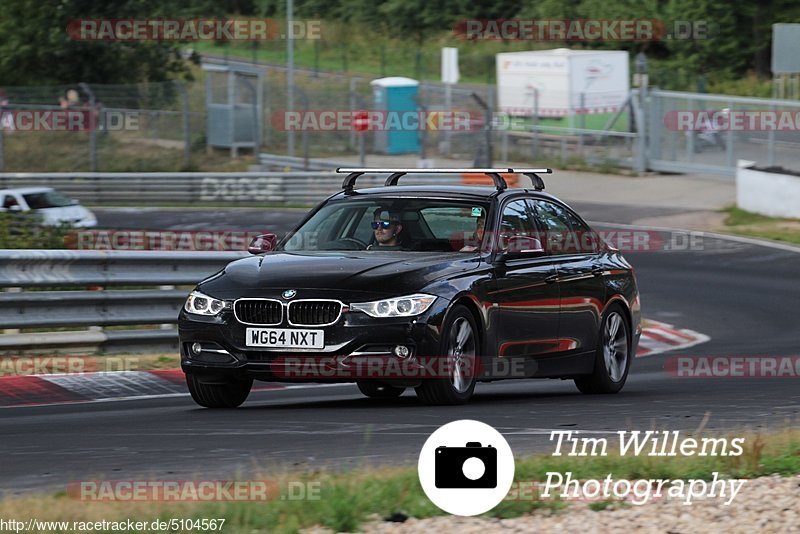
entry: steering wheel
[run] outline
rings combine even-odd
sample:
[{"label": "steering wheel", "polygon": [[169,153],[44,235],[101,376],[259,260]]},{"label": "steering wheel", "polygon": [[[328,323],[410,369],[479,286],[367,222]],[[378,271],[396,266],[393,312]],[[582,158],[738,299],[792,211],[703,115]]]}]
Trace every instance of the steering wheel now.
[{"label": "steering wheel", "polygon": [[343,237],[326,243],[322,248],[325,250],[364,250],[367,248],[367,244],[356,238],[348,237]]}]

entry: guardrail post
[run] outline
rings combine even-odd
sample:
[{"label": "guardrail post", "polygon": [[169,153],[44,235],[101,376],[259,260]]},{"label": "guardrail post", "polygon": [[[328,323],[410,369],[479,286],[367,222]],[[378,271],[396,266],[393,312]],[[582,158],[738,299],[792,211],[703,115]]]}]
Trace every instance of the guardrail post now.
[{"label": "guardrail post", "polygon": [[[303,147],[303,152],[304,170],[309,170],[309,150],[308,129],[303,128],[301,135],[301,140]],[[298,87],[295,88],[301,101],[301,105],[304,112],[307,113],[309,109],[309,100],[305,91]]]},{"label": "guardrail post", "polygon": [[659,119],[664,116],[663,109],[663,98],[659,96],[655,95],[651,91],[648,109],[649,115],[647,145],[647,161],[661,158],[661,139],[662,135],[663,119]]},{"label": "guardrail post", "polygon": [[587,113],[585,105],[585,93],[581,91],[580,96],[579,127],[581,131],[578,137],[578,152],[581,157],[583,156],[583,146],[584,144],[583,131],[586,127],[585,122],[586,113]]},{"label": "guardrail post", "polygon": [[492,167],[492,111],[490,105],[481,98],[476,92],[472,92],[471,96],[478,104],[484,112],[484,139],[481,150],[476,151],[476,157],[474,163],[475,167]]},{"label": "guardrail post", "polygon": [[[271,97],[272,90],[268,85],[270,81],[269,68],[263,68],[265,83],[262,85],[261,90],[263,106],[265,115],[268,119],[271,117],[271,106],[272,102]],[[272,120],[265,120],[266,128],[262,129],[263,135],[263,139],[262,146],[270,146],[272,143]],[[261,159],[257,157],[257,162]]]},{"label": "guardrail post", "polygon": [[[687,144],[686,145],[686,158],[688,162],[692,162],[694,158],[695,147],[694,146],[695,136],[695,132],[692,130],[687,130],[686,133]],[[690,99],[687,102],[687,109],[693,112],[694,110],[694,101]]]},{"label": "guardrail post", "polygon": [[95,96],[88,85],[82,81],[78,86],[89,96],[89,116],[91,120],[89,122],[89,137],[90,159],[90,172],[97,172],[97,157],[96,134],[97,121],[95,120],[96,104]]},{"label": "guardrail post", "polygon": [[[733,129],[729,126],[726,137],[726,166],[731,167],[735,166],[733,146],[734,144],[734,134]],[[733,107],[734,105],[732,101],[728,103],[729,115],[728,113],[729,118],[734,110]]]},{"label": "guardrail post", "polygon": [[533,91],[533,106],[532,127],[531,150],[531,155],[534,160],[537,156],[539,143],[539,131],[538,127],[539,109],[539,98],[538,89],[534,88]]},{"label": "guardrail post", "polygon": [[638,99],[631,101],[637,103],[634,107],[637,138],[635,160],[635,170],[638,172],[645,172],[647,167],[646,153],[647,147],[646,137],[645,110],[644,108],[646,101],[644,94],[646,90],[645,85],[638,88]]},{"label": "guardrail post", "polygon": [[[423,81],[420,85],[421,97],[418,93],[417,100],[417,104],[422,114],[426,116],[428,112],[428,90],[426,82]],[[427,152],[426,148],[427,142],[427,128],[421,128],[419,135],[420,139],[419,158],[421,162],[425,162],[427,158]]]},{"label": "guardrail post", "polygon": [[[767,155],[767,166],[775,166],[775,130],[770,128],[768,132]],[[776,109],[774,103],[770,103],[769,108],[770,113],[773,117]]]},{"label": "guardrail post", "polygon": [[184,163],[187,168],[190,164],[191,157],[190,150],[190,137],[189,114],[189,98],[186,90],[182,83],[178,80],[172,80],[182,97],[182,126],[184,142]]},{"label": "guardrail post", "polygon": [[[356,109],[356,101],[357,97],[356,90],[356,84],[357,80],[355,77],[351,77],[349,81],[349,104],[351,116]],[[355,146],[356,142],[356,133],[352,128],[349,135],[349,144],[351,148]]]},{"label": "guardrail post", "polygon": [[[440,144],[440,154],[450,156],[451,152],[452,134],[451,129],[446,129],[443,133],[444,140]],[[445,102],[444,106],[447,113],[452,114],[452,83],[445,83],[444,86],[445,92],[444,96],[445,98]]]}]

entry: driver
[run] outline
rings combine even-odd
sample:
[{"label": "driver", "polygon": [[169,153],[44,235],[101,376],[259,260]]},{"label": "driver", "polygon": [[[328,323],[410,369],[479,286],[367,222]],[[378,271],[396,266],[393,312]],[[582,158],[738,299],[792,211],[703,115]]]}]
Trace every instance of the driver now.
[{"label": "driver", "polygon": [[382,208],[377,208],[373,214],[373,220],[371,224],[374,231],[374,236],[377,247],[373,245],[368,245],[367,250],[378,248],[385,249],[401,249],[401,233],[403,229],[399,213],[386,210]]}]

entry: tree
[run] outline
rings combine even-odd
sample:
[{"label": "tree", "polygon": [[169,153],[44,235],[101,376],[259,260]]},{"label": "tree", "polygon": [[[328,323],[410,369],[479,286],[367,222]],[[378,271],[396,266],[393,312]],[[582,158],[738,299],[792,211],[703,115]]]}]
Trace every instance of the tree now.
[{"label": "tree", "polygon": [[185,72],[185,63],[179,58],[177,42],[169,41],[134,42],[84,41],[71,38],[66,29],[72,21],[83,19],[139,19],[213,17],[220,17],[219,8],[210,0],[194,1],[191,8],[184,8],[179,0],[109,0],[100,4],[89,0],[4,0],[0,21],[0,85],[35,85],[83,82],[94,83],[132,83],[140,81],[163,81]]}]

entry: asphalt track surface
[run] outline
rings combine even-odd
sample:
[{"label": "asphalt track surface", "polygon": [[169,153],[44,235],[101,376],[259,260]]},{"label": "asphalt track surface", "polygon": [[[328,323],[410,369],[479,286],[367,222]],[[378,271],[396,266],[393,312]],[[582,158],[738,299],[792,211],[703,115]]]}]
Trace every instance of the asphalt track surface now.
[{"label": "asphalt track surface", "polygon": [[[329,468],[340,469],[367,465],[414,464],[423,442],[438,426],[457,419],[476,419],[494,426],[506,436],[515,454],[552,451],[549,432],[554,429],[606,433],[622,430],[694,430],[702,425],[709,430],[730,431],[795,426],[800,422],[800,389],[796,378],[677,378],[664,370],[665,363],[673,356],[797,356],[800,327],[800,253],[705,236],[700,250],[626,253],[636,268],[646,317],[710,335],[708,343],[635,360],[624,392],[613,396],[583,396],[570,381],[509,381],[478,385],[472,403],[462,407],[427,407],[418,403],[411,390],[397,400],[379,401],[362,397],[355,386],[346,385],[254,392],[242,408],[226,412],[198,408],[188,396],[140,400],[0,409],[0,490],[16,494],[33,490],[63,490],[67,481],[93,479],[201,479],[266,475],[276,470]],[[256,212],[181,212],[186,218],[179,222],[168,213],[142,219],[147,228],[185,228],[188,223],[204,229],[261,229],[266,221]],[[577,205],[588,219],[625,223],[654,212],[609,206]],[[272,230],[301,216],[302,212],[272,212]],[[99,209],[101,223],[122,214]],[[136,227],[136,217],[125,217],[127,229]]]}]

